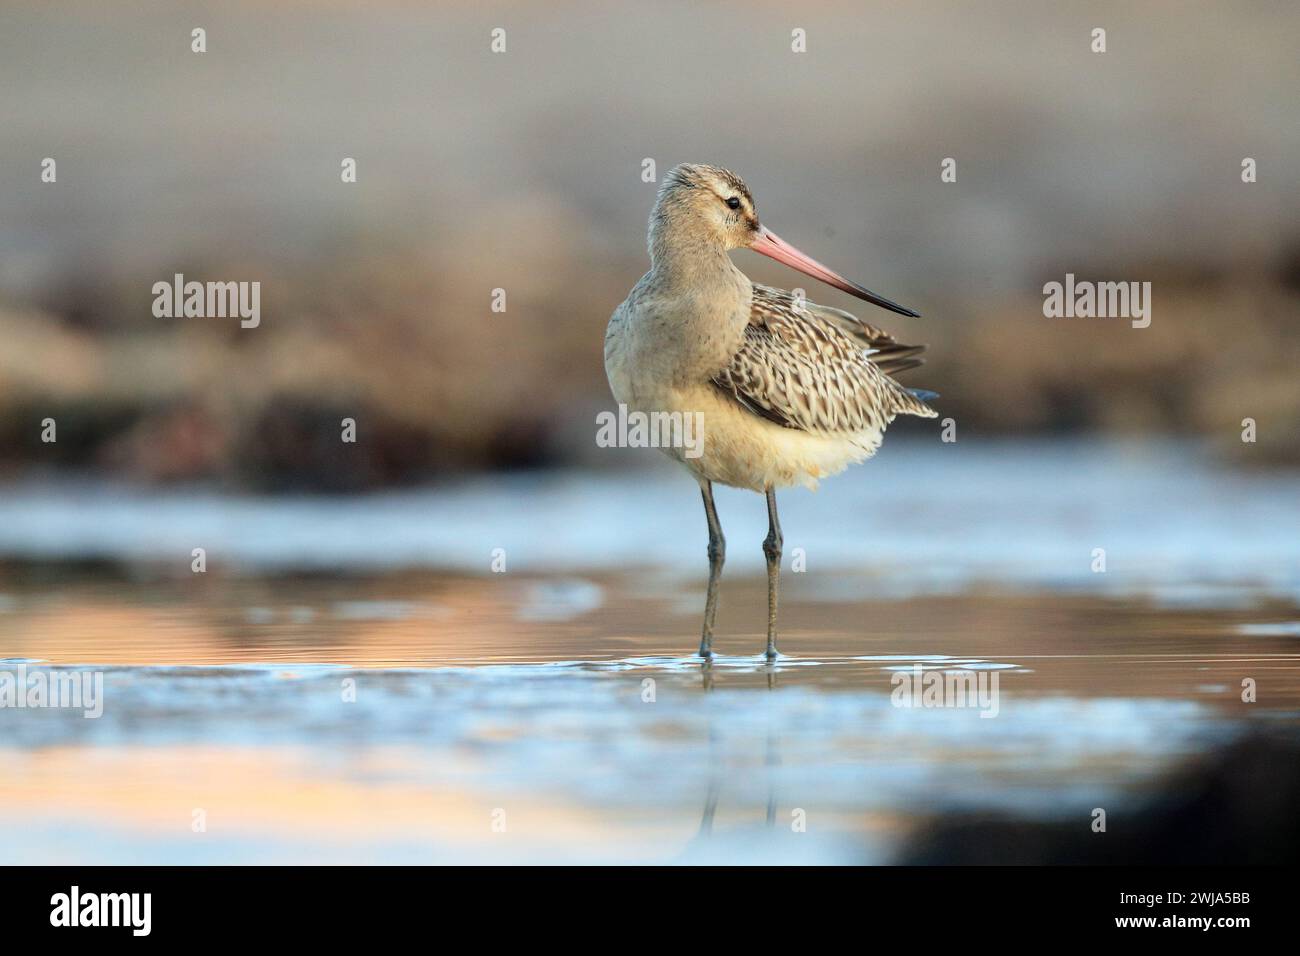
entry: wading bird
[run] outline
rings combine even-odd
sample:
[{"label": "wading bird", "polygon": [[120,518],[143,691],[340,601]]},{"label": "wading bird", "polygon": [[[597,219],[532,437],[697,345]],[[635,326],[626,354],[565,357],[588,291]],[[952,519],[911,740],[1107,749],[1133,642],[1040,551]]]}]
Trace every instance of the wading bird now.
[{"label": "wading bird", "polygon": [[713,499],[713,483],[765,493],[770,528],[763,544],[768,576],[767,660],[775,660],[778,584],[782,543],[775,489],[801,484],[814,489],[819,481],[871,456],[879,447],[885,427],[899,414],[936,417],[926,402],[936,393],[904,388],[892,375],[921,364],[922,346],[901,345],[889,334],[843,311],[807,302],[793,293],[753,283],[729,259],[730,249],[750,248],[845,292],[905,316],[919,315],[846,279],[794,248],[760,224],[749,188],[731,171],[709,165],[683,164],[672,170],[662,184],[648,222],[651,268],[612,315],[605,337],[605,367],[615,400],[636,412],[693,415],[703,426],[703,440],[693,457],[677,446],[664,449],[693,473],[701,488],[709,534],[709,577],[699,654],[710,659],[720,576],[725,557],[725,542]]}]

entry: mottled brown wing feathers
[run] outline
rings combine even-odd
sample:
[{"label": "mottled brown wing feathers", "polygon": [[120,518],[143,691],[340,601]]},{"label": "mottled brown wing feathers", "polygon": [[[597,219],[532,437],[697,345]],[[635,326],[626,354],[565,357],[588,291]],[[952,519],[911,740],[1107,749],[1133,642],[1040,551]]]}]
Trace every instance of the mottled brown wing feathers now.
[{"label": "mottled brown wing feathers", "polygon": [[[830,323],[858,340],[871,351],[870,360],[890,375],[924,365],[924,359],[918,357],[927,349],[925,345],[906,345],[897,342],[891,333],[869,324],[851,313],[804,300],[803,305],[805,310]],[[783,310],[794,311],[795,297],[787,291],[754,284],[754,303],[751,309],[751,322],[764,321],[766,316]]]},{"label": "mottled brown wing feathers", "polygon": [[751,317],[741,346],[728,366],[713,381],[753,412],[785,426],[816,432],[854,432],[880,429],[900,413],[934,418],[935,412],[891,376],[924,363],[918,356],[925,347],[898,344],[888,332],[866,324],[849,313],[805,301],[797,304],[792,293],[755,284]]}]

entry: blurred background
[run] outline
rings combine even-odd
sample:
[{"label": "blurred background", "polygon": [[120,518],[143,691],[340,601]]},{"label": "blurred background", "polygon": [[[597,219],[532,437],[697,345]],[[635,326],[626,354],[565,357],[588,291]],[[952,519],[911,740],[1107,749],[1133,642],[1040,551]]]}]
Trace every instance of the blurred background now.
[{"label": "blurred background", "polygon": [[[612,14],[599,3],[433,5],[411,2],[51,3],[10,0],[0,15],[0,466],[11,481],[60,469],[142,484],[202,481],[237,491],[346,491],[416,484],[467,470],[645,463],[644,456],[594,447],[594,413],[611,405],[601,359],[606,318],[647,267],[644,225],[657,185],[641,181],[643,159],[654,159],[660,176],[680,160],[724,164],[748,179],[765,222],[820,259],[922,312],[924,319],[866,315],[931,348],[929,365],[907,381],[937,390],[965,436],[1179,436],[1207,444],[1218,459],[1272,465],[1300,458],[1296,320],[1300,295],[1300,126],[1296,122],[1298,9],[1290,3],[1071,4],[637,3]],[[1121,319],[1044,319],[1042,285],[1069,272],[1083,279],[1152,282],[1152,326],[1138,331]],[[234,319],[155,319],[151,286],[180,272],[189,280],[261,281],[261,327],[243,331]],[[789,286],[804,279],[746,252],[736,261],[758,280]],[[822,287],[810,295],[859,312],[870,307]],[[890,436],[933,435],[934,423],[906,422]],[[339,442],[340,418],[358,420],[357,444]],[[1258,421],[1258,444],[1239,441],[1243,417]],[[192,27],[206,28],[208,53],[190,52]],[[40,442],[43,418],[57,419],[58,444]],[[507,52],[491,54],[489,31],[506,28]],[[357,159],[358,182],[340,182],[342,158]],[[58,183],[41,183],[41,160],[56,158]],[[943,158],[957,159],[957,183],[939,181]],[[1090,52],[1092,28],[1107,30],[1107,53]],[[1258,182],[1242,183],[1242,158],[1257,160]],[[791,53],[792,29],[806,30],[807,53]],[[507,312],[490,311],[492,289],[506,289]]]}]

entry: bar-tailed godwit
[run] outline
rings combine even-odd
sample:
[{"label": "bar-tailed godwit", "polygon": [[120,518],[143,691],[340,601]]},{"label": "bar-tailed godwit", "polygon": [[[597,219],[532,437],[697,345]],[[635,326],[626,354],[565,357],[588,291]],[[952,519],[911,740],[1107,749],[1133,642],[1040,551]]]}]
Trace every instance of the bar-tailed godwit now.
[{"label": "bar-tailed godwit", "polygon": [[899,414],[936,417],[925,401],[935,394],[906,388],[892,376],[920,364],[924,346],[902,346],[889,334],[843,311],[807,302],[789,292],[753,283],[733,264],[728,251],[747,247],[868,302],[910,317],[918,314],[851,282],[786,243],[760,223],[750,191],[738,176],[720,167],[684,163],[671,171],[662,184],[648,222],[651,268],[612,315],[605,337],[605,366],[613,394],[630,412],[693,415],[703,424],[702,441],[691,456],[681,446],[664,449],[690,470],[701,487],[709,533],[709,577],[699,655],[709,659],[725,543],[713,499],[713,482],[766,494],[770,530],[763,544],[768,573],[767,659],[775,659],[778,582],[783,540],[777,512],[775,489],[801,484],[815,489],[817,482],[871,456],[879,447],[885,427]]}]

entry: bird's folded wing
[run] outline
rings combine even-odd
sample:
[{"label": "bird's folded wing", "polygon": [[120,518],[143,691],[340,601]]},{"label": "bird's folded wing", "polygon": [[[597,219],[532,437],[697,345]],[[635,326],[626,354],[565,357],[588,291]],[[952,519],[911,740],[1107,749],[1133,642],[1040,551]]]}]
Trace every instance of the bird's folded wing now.
[{"label": "bird's folded wing", "polygon": [[935,418],[935,411],[890,376],[923,363],[917,356],[925,347],[900,345],[889,333],[866,324],[849,313],[808,302],[797,302],[791,293],[755,284],[751,316],[742,344],[730,364],[713,378],[715,383],[756,414],[783,425],[812,432],[854,432],[880,429],[899,413]]}]

